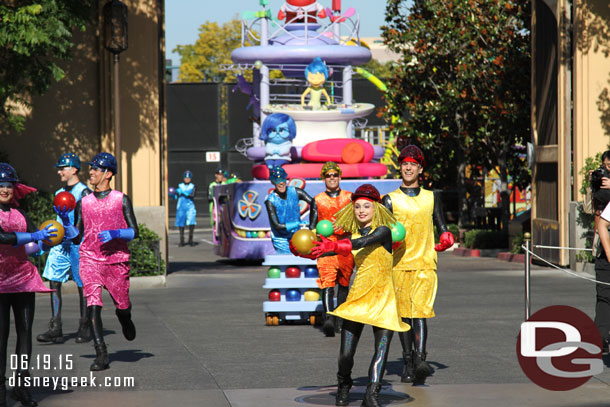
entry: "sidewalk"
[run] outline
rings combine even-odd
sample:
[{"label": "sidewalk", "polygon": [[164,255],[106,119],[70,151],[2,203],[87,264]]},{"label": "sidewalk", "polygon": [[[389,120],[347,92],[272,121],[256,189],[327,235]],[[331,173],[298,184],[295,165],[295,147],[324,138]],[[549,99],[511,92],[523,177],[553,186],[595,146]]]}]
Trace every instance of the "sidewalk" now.
[{"label": "sidewalk", "polygon": [[[196,232],[197,247],[177,247],[178,234],[170,233],[170,272],[167,277],[167,288],[132,289],[133,313],[138,335],[132,343],[123,338],[110,298],[106,295],[103,317],[112,368],[93,374],[97,379],[134,377],[136,387],[111,389],[76,387],[55,391],[50,387],[34,389],[40,406],[125,406],[270,407],[334,405],[339,337],[327,338],[317,329],[308,325],[265,326],[262,304],[268,294],[262,288],[267,270],[256,263],[233,262],[214,257],[208,232]],[[436,371],[423,387],[401,384],[399,375],[402,368],[400,342],[394,337],[380,399],[382,405],[426,407],[599,406],[608,405],[610,373],[606,371],[575,391],[550,392],[533,385],[519,367],[516,355],[516,339],[524,314],[523,265],[487,258],[466,258],[443,253],[439,257],[439,288],[435,309],[437,316],[429,321],[428,359]],[[593,284],[550,269],[532,266],[532,311],[553,304],[563,304],[576,307],[593,316],[596,289]],[[63,345],[34,344],[34,357],[49,358],[56,368],[60,357],[73,356],[73,369],[37,369],[32,376],[87,377],[94,353],[92,344],[75,344],[74,335],[78,322],[77,296],[64,295],[64,332],[70,337]],[[351,392],[351,406],[360,406],[373,347],[372,330],[366,327],[360,342],[353,371],[355,386]],[[45,330],[50,315],[48,296],[38,296],[33,336]],[[14,349],[15,334],[11,331],[9,349]]]}]

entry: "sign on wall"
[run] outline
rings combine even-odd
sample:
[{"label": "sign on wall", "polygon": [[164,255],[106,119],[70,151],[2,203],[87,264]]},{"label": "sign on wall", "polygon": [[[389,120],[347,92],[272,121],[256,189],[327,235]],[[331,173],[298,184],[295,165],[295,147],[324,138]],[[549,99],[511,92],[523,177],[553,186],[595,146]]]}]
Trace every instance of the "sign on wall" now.
[{"label": "sign on wall", "polygon": [[206,153],[206,162],[220,162],[221,160],[221,155],[219,151],[209,151],[207,152]]}]

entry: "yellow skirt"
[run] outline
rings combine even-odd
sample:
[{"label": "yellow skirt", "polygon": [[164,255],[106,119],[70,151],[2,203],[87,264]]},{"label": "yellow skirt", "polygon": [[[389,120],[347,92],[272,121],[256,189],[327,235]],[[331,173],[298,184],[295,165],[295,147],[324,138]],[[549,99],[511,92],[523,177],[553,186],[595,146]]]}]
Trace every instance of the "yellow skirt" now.
[{"label": "yellow skirt", "polygon": [[436,270],[403,270],[393,269],[393,276],[394,284],[396,291],[396,300],[398,304],[399,313],[402,318],[430,318],[435,316],[433,307],[437,291],[438,283]]}]

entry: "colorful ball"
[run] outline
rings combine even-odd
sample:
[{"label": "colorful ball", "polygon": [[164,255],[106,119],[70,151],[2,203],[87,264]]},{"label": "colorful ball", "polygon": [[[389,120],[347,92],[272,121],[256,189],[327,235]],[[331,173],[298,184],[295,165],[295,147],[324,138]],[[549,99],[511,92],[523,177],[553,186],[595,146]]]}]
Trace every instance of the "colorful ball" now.
[{"label": "colorful ball", "polygon": [[406,233],[406,231],[404,227],[400,222],[396,222],[392,227],[391,229],[392,239],[393,242],[396,242],[404,240]]},{"label": "colorful ball", "polygon": [[297,289],[290,289],[286,291],[286,301],[300,301],[301,299],[301,292]]},{"label": "colorful ball", "polygon": [[252,232],[250,231],[246,231],[246,237],[248,238],[252,238],[253,236],[252,237]]},{"label": "colorful ball", "polygon": [[306,290],[304,294],[304,300],[307,301],[319,301],[320,299],[320,293],[316,290]]},{"label": "colorful ball", "polygon": [[26,254],[29,256],[37,254],[40,250],[40,248],[36,242],[29,242],[31,243],[27,243],[25,246],[24,245]]},{"label": "colorful ball", "polygon": [[281,276],[281,272],[280,268],[276,267],[270,267],[268,271],[268,278],[280,278]]},{"label": "colorful ball", "polygon": [[306,255],[311,253],[311,249],[315,246],[313,242],[317,239],[315,232],[307,229],[301,229],[294,233],[292,237],[291,241],[297,252]]},{"label": "colorful ball", "polygon": [[269,231],[267,231],[265,235],[267,238],[271,238],[271,232]]},{"label": "colorful ball", "polygon": [[273,302],[281,301],[281,294],[279,290],[273,289],[275,290],[271,290],[268,295],[269,301],[275,301]]},{"label": "colorful ball", "polygon": [[44,244],[51,247],[60,244],[62,241],[65,233],[64,228],[60,223],[55,220],[47,220],[40,225],[39,230],[41,230],[47,227],[47,225],[51,225],[51,229],[56,229],[56,232],[52,232],[57,236],[55,236],[43,241]]},{"label": "colorful ball", "polygon": [[301,271],[300,270],[298,267],[287,267],[285,271],[285,277],[288,278],[299,278],[300,276]]},{"label": "colorful ball", "polygon": [[305,268],[304,273],[304,277],[309,278],[316,278],[319,276],[317,268],[313,266],[309,266]]},{"label": "colorful ball", "polygon": [[327,220],[323,220],[317,223],[316,229],[317,233],[325,237],[329,237],[333,234],[334,230],[333,224],[331,221]]},{"label": "colorful ball", "polygon": [[265,234],[266,235],[264,231],[259,231],[257,234],[258,238],[265,238]]},{"label": "colorful ball", "polygon": [[58,208],[62,210],[67,209],[71,211],[75,208],[76,204],[76,199],[70,192],[64,191],[55,195],[53,205]]}]

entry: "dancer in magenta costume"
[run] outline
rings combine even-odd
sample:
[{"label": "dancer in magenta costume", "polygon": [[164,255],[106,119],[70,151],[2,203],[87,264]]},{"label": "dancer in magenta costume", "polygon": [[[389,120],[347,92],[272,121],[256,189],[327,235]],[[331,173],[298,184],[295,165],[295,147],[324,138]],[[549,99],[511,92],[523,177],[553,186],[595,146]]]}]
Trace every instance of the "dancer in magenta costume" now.
[{"label": "dancer in magenta costume", "polygon": [[[13,309],[17,338],[15,353],[19,361],[29,362],[32,350],[32,328],[35,305],[35,292],[53,292],[45,286],[35,266],[28,260],[25,245],[54,236],[57,230],[50,226],[38,232],[32,222],[22,210],[18,209],[18,200],[36,189],[20,184],[15,169],[6,163],[0,163],[0,348],[0,406],[6,406],[6,389],[5,384],[8,340],[10,329],[10,310]],[[11,397],[21,402],[23,406],[36,407],[37,403],[31,397],[28,387],[22,385],[24,378],[29,377],[28,368],[18,370]],[[35,246],[35,252],[40,250]]]},{"label": "dancer in magenta costume", "polygon": [[130,198],[121,192],[110,189],[109,183],[117,170],[116,159],[110,153],[100,153],[90,162],[89,181],[94,189],[93,193],[86,195],[77,203],[75,220],[82,242],[80,248],[80,267],[84,293],[87,298],[87,304],[93,335],[96,357],[90,368],[93,372],[109,368],[107,348],[103,336],[103,330],[101,318],[102,302],[102,287],[106,288],[112,297],[116,308],[115,312],[121,324],[124,337],[130,341],[135,339],[136,333],[135,327],[131,319],[131,303],[129,297],[129,260],[130,256],[127,242],[138,237],[138,228]]}]

